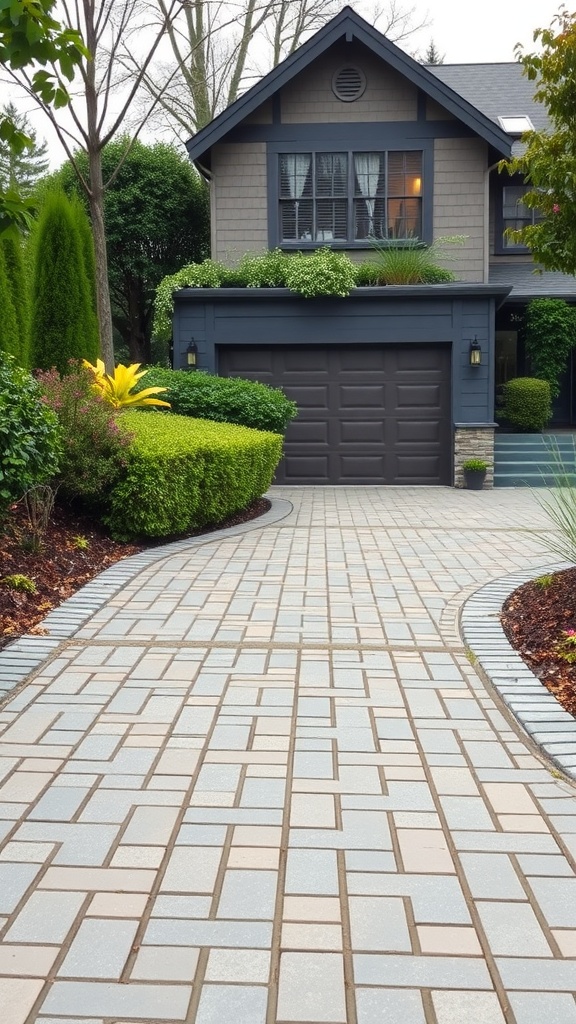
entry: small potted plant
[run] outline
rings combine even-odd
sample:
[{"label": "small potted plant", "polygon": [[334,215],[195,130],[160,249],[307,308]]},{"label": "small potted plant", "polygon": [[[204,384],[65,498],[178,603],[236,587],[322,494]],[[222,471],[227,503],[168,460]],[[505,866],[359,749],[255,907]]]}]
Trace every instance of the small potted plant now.
[{"label": "small potted plant", "polygon": [[465,461],[462,465],[466,488],[477,490],[482,489],[488,467],[488,463],[482,459],[472,458]]}]

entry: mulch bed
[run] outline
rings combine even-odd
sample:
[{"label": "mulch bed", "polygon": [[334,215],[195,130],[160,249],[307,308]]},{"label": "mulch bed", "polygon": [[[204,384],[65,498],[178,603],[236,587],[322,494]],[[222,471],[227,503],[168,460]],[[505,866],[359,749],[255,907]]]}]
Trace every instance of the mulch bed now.
[{"label": "mulch bed", "polygon": [[[557,647],[565,638],[565,633],[576,629],[576,568],[540,577],[540,582],[530,581],[519,588],[509,597],[504,606],[501,620],[507,638],[547,689],[551,692],[567,711],[576,717],[576,664],[572,664],[559,656]],[[576,645],[573,649],[576,659]]]},{"label": "mulch bed", "polygon": [[[144,549],[187,537],[194,537],[250,521],[264,514],[270,507],[270,501],[261,497],[244,509],[219,524],[174,537],[140,543],[124,544],[112,540],[98,524],[88,517],[63,506],[56,505],[39,554],[26,550],[30,531],[25,511],[20,504],[12,510],[0,536],[0,648],[26,633],[42,633],[42,628],[38,625],[48,612],[113,563]],[[2,578],[17,574],[26,576],[35,583],[36,593],[19,592],[3,584]]]}]

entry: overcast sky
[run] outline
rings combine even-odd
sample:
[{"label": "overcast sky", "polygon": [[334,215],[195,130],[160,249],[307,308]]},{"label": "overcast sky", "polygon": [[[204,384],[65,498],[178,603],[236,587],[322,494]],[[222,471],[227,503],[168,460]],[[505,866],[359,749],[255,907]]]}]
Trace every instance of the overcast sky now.
[{"label": "overcast sky", "polygon": [[462,0],[431,0],[427,8],[432,26],[421,34],[433,38],[440,52],[445,54],[445,63],[513,61],[515,43],[520,42],[531,51],[533,47],[533,32],[535,28],[548,26],[559,8],[558,0],[477,0],[473,3]]}]

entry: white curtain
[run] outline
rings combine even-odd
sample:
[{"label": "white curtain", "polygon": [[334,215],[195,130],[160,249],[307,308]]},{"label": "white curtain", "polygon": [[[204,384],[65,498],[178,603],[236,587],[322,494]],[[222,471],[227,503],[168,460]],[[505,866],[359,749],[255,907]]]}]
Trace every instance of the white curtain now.
[{"label": "white curtain", "polygon": [[375,208],[375,198],[368,198],[377,196],[378,185],[380,174],[380,155],[372,153],[359,153],[354,155],[355,172],[361,194],[365,200],[370,222],[370,233],[373,233],[374,216]]},{"label": "white curtain", "polygon": [[302,195],[305,188],[311,164],[311,154],[286,154],[283,156],[284,170],[286,175],[291,198],[298,200]]}]

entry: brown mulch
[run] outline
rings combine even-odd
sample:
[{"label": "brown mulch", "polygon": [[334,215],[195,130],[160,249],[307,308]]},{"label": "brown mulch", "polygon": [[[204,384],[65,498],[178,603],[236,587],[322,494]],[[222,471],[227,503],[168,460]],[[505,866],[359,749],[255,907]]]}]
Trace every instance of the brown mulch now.
[{"label": "brown mulch", "polygon": [[[576,717],[576,665],[559,656],[557,647],[565,638],[565,633],[572,630],[576,631],[576,568],[540,577],[540,583],[532,581],[523,585],[510,595],[504,606],[501,621],[509,642],[519,653],[535,674],[566,710]],[[573,649],[576,661],[576,645]]]},{"label": "brown mulch", "polygon": [[[264,514],[270,507],[270,501],[261,497],[246,508],[218,524],[175,537],[137,543],[120,543],[111,539],[100,525],[90,518],[63,506],[56,506],[39,554],[28,551],[29,526],[25,511],[21,505],[17,505],[10,513],[0,537],[0,648],[26,633],[43,633],[42,627],[38,625],[51,609],[57,606],[104,569],[123,558],[145,549],[186,537],[193,537],[247,522]],[[35,584],[36,593],[27,593],[15,590],[2,583],[3,578],[16,574],[27,576]]]}]

